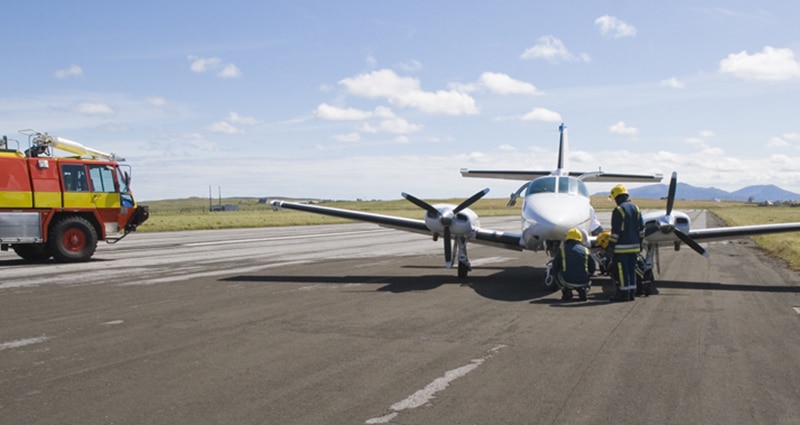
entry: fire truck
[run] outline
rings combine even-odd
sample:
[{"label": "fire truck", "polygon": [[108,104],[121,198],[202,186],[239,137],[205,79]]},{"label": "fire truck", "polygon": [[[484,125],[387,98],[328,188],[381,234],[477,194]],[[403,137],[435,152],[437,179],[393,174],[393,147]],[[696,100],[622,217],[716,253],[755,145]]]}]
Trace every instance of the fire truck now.
[{"label": "fire truck", "polygon": [[[28,136],[28,148],[22,151],[17,140],[9,140],[5,135],[0,141],[0,251],[12,250],[25,260],[38,262],[53,259],[59,262],[77,262],[89,260],[94,254],[98,241],[117,243],[149,218],[149,211],[147,205],[137,205],[130,189],[131,169],[122,158],[87,147],[79,143],[32,130],[24,130],[19,132]],[[57,149],[72,155],[55,157],[53,151]],[[16,148],[9,145],[16,142]]]}]

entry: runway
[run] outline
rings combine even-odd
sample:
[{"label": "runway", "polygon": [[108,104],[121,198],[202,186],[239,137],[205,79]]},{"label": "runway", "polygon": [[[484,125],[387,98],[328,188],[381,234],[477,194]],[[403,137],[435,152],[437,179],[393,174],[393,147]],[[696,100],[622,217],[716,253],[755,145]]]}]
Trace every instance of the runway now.
[{"label": "runway", "polygon": [[[605,278],[597,278],[586,302],[560,303],[559,294],[542,289],[546,255],[469,245],[473,269],[468,280],[458,280],[455,269],[444,269],[441,241],[367,224],[335,225],[214,231],[134,234],[116,245],[100,245],[93,261],[82,264],[22,264],[12,252],[0,252],[0,424],[410,424],[631,424],[652,423],[797,424],[800,418],[800,277],[759,252],[750,241],[708,243],[709,260],[686,248],[678,252],[661,249],[661,274],[656,276],[662,294],[628,303],[609,304]],[[519,231],[518,217],[481,218],[484,227]],[[694,225],[705,223],[705,212],[693,212]]]}]

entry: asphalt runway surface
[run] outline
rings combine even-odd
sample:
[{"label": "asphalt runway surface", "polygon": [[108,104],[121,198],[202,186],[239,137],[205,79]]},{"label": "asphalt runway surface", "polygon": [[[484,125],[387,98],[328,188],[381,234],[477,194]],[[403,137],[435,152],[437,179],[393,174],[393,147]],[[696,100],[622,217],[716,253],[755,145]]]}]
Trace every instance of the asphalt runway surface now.
[{"label": "asphalt runway surface", "polygon": [[[559,302],[560,293],[543,289],[545,254],[469,245],[473,269],[468,279],[458,280],[455,269],[444,269],[441,241],[365,223],[285,228],[133,234],[116,245],[100,245],[93,261],[81,264],[22,264],[11,251],[0,254],[0,424],[706,424],[799,424],[800,416],[800,277],[761,253],[750,241],[708,243],[709,260],[684,247],[680,252],[661,249],[661,274],[656,276],[661,294],[626,303],[609,303],[610,281],[598,276],[586,302]],[[482,218],[483,227],[519,231],[519,218]],[[705,213],[693,212],[695,226],[705,223]]]}]

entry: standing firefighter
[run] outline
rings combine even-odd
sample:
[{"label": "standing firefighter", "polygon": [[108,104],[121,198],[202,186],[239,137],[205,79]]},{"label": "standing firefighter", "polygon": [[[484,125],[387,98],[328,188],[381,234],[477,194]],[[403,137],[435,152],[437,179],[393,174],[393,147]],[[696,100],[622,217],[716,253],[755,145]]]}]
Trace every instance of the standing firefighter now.
[{"label": "standing firefighter", "polygon": [[577,228],[572,228],[566,233],[565,240],[560,249],[556,254],[553,260],[553,270],[555,273],[557,282],[562,289],[562,301],[567,301],[573,298],[573,290],[577,290],[580,301],[586,301],[587,297],[587,292],[591,283],[591,276],[595,273],[596,265],[594,259],[590,253],[589,249],[581,243],[583,238],[581,233]]},{"label": "standing firefighter", "polygon": [[606,250],[609,258],[613,258],[612,266],[617,268],[616,272],[619,278],[617,291],[610,301],[625,301],[634,300],[636,288],[636,264],[638,255],[641,249],[641,242],[644,226],[642,216],[638,206],[629,200],[629,195],[625,186],[618,184],[611,189],[609,197],[616,202],[617,206],[612,212],[611,223],[611,232]]}]

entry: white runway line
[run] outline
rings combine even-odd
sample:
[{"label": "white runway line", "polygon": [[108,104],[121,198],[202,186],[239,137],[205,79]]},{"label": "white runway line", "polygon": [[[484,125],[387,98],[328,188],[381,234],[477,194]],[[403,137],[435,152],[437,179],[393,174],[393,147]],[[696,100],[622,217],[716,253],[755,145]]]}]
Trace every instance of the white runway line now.
[{"label": "white runway line", "polygon": [[34,344],[41,343],[51,338],[43,336],[42,336],[42,337],[29,338],[25,339],[8,342],[4,343],[0,343],[0,351],[8,349],[18,348]]},{"label": "white runway line", "polygon": [[435,394],[447,388],[450,383],[461,377],[465,376],[489,359],[506,345],[499,345],[490,350],[488,354],[481,358],[474,359],[468,364],[458,368],[448,371],[441,377],[437,378],[423,389],[419,390],[407,398],[392,405],[390,408],[393,412],[387,415],[370,419],[364,422],[367,424],[383,424],[388,423],[393,419],[398,416],[401,411],[408,409],[412,409],[426,405],[433,399]]}]

